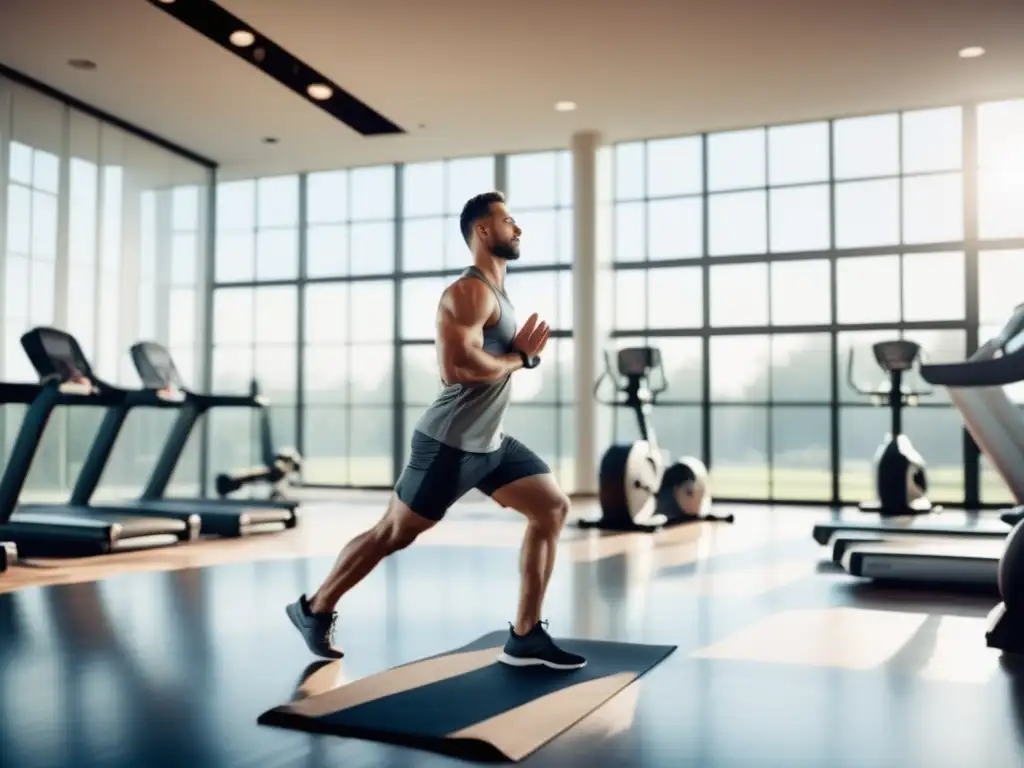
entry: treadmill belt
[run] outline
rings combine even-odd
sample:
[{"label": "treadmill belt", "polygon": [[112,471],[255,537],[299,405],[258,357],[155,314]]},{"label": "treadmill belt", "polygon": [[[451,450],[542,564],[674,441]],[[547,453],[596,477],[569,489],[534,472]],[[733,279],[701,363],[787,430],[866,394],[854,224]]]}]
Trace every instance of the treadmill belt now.
[{"label": "treadmill belt", "polygon": [[848,547],[842,559],[842,567],[853,576],[883,581],[905,582],[926,585],[983,587],[989,589],[998,589],[998,565],[1003,549],[1002,544],[987,542],[929,542],[918,545],[892,542],[860,544]]},{"label": "treadmill belt", "polygon": [[835,535],[844,532],[853,532],[890,534],[908,536],[927,536],[958,537],[980,539],[993,539],[1004,540],[1009,534],[1011,529],[1003,523],[980,523],[975,525],[957,524],[938,525],[933,523],[926,524],[917,522],[909,525],[863,521],[832,521],[816,524],[813,529],[813,538],[819,545],[827,545]]}]

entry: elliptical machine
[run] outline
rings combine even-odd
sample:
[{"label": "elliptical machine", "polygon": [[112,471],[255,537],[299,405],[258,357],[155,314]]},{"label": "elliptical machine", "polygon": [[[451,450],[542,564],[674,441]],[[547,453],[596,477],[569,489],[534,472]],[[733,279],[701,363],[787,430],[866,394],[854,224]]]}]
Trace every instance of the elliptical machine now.
[{"label": "elliptical machine", "polygon": [[[652,347],[632,347],[619,350],[617,358],[618,376],[614,373],[609,352],[605,350],[605,370],[595,382],[594,396],[601,404],[629,408],[636,415],[641,438],[629,445],[619,444],[610,446],[602,457],[599,472],[599,499],[603,515],[597,520],[579,520],[579,527],[605,530],[654,532],[664,527],[699,521],[733,522],[733,516],[716,516],[705,512],[711,501],[707,470],[701,460],[685,456],[667,468],[649,417],[657,396],[667,388],[659,349]],[[598,394],[601,384],[607,377],[616,382],[615,391],[625,397],[604,401]],[[650,388],[652,371],[657,371],[660,382],[657,388]]]},{"label": "elliptical machine", "polygon": [[890,433],[886,434],[873,459],[877,500],[860,503],[859,509],[866,512],[876,512],[882,517],[924,514],[941,509],[927,498],[926,461],[912,445],[908,436],[902,433],[902,409],[918,405],[920,396],[930,394],[932,390],[915,390],[903,385],[903,374],[911,369],[919,359],[921,349],[917,343],[906,340],[891,340],[875,343],[872,348],[877,363],[889,376],[873,389],[864,389],[855,382],[853,376],[854,349],[849,350],[847,378],[850,385],[858,394],[871,397],[875,406],[889,405],[891,417]]}]

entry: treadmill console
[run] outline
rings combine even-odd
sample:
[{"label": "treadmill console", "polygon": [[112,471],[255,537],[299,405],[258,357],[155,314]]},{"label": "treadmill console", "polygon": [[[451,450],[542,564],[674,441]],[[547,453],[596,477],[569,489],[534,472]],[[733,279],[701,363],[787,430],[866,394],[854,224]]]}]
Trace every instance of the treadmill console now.
[{"label": "treadmill console", "polygon": [[91,389],[95,378],[91,368],[77,340],[70,333],[51,327],[36,327],[26,332],[21,338],[21,343],[41,381],[46,381],[56,379],[62,386],[79,387]]},{"label": "treadmill console", "polygon": [[138,342],[131,347],[131,355],[138,374],[146,388],[158,391],[163,396],[169,399],[177,399],[177,393],[185,391],[185,386],[169,352],[166,348],[155,342]]}]

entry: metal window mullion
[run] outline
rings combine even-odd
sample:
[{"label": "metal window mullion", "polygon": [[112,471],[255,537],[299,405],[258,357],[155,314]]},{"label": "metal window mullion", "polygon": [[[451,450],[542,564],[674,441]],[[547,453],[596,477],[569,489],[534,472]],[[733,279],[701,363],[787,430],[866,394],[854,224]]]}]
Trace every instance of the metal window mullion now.
[{"label": "metal window mullion", "polygon": [[[969,354],[980,346],[979,328],[981,315],[979,287],[980,257],[978,242],[978,179],[979,175],[977,105],[971,102],[963,108],[962,153],[962,193],[964,206],[964,236],[967,245],[964,250],[966,345]],[[962,428],[964,471],[964,505],[969,509],[978,508],[981,504],[980,449],[966,428]]]},{"label": "metal window mullion", "polygon": [[301,456],[306,454],[305,439],[305,350],[307,329],[305,324],[306,282],[308,251],[308,183],[309,173],[299,173],[298,186],[298,259],[297,270],[298,278],[296,286],[297,299],[296,310],[296,358],[295,381],[295,428],[294,435],[297,450]]},{"label": "metal window mullion", "polygon": [[[9,177],[9,150],[13,132],[13,103],[12,90],[4,79],[0,77],[0,119],[4,118],[0,124],[0,291],[0,295],[6,295],[8,255],[7,248],[7,229]],[[12,444],[7,441],[8,409],[0,408],[0,434],[5,440],[4,445]],[[3,362],[6,358],[7,334],[0,334],[0,373],[8,375]],[[6,316],[2,318],[6,326]],[[6,450],[3,457],[6,459]]]},{"label": "metal window mullion", "polygon": [[902,112],[898,114],[897,129],[898,191],[898,217],[900,234],[899,238],[900,250],[898,258],[898,279],[899,317],[901,322],[905,320],[905,297],[904,293],[905,283],[904,273],[905,269],[905,253],[903,249],[906,237],[905,228],[905,196],[903,144],[903,126],[904,116]]},{"label": "metal window mullion", "polygon": [[830,304],[831,314],[830,353],[831,380],[830,409],[830,461],[832,480],[831,500],[833,505],[839,505],[841,496],[841,433],[839,372],[838,317],[838,290],[837,271],[838,261],[836,247],[836,191],[835,168],[835,120],[829,120],[829,173],[830,255]]},{"label": "metal window mullion", "polygon": [[54,264],[54,284],[51,289],[55,298],[52,321],[56,327],[66,328],[69,320],[68,315],[70,281],[68,273],[69,267],[69,232],[71,205],[70,198],[70,109],[65,105],[62,111],[61,144],[58,181],[56,249]]},{"label": "metal window mullion", "polygon": [[[344,464],[345,484],[354,485],[352,478],[352,421],[353,411],[351,375],[346,375],[343,401],[345,416],[345,449]],[[347,241],[345,275],[351,277],[353,258],[352,245],[353,241],[352,234],[353,221],[351,213],[352,209],[353,189],[352,174],[350,170],[345,176],[346,192],[345,198],[347,209],[344,213]],[[346,372],[350,371],[353,359],[352,346],[352,304],[351,297],[352,287],[351,282],[346,281],[345,303],[346,327],[348,334],[343,343],[343,354],[345,358]]]},{"label": "metal window mullion", "polygon": [[775,487],[774,438],[773,402],[774,398],[774,358],[775,336],[772,332],[773,320],[771,302],[772,295],[771,284],[772,265],[771,226],[770,218],[771,214],[770,161],[768,129],[762,128],[764,160],[764,185],[762,189],[764,196],[764,208],[766,216],[764,233],[766,237],[764,261],[767,275],[766,283],[764,287],[767,307],[767,330],[769,334],[768,387],[768,401],[766,417],[766,441],[765,446],[767,459],[768,485],[768,497],[773,500]]},{"label": "metal window mullion", "polygon": [[[206,392],[212,392],[213,387],[214,319],[214,292],[215,288],[217,232],[216,223],[217,195],[217,168],[208,168],[208,178],[205,230],[205,266],[204,307],[203,342],[201,348],[201,385]],[[211,438],[210,419],[201,419],[199,453],[200,493],[203,498],[208,497],[208,484]]]},{"label": "metal window mullion", "polygon": [[[397,480],[402,470],[404,455],[405,416],[403,399],[404,389],[404,370],[402,356],[401,333],[403,322],[403,282],[396,276],[393,281],[393,299],[394,305],[392,343],[393,364],[392,389],[392,452],[393,478]],[[403,269],[404,260],[403,225],[402,219],[404,204],[403,196],[405,164],[397,164],[395,168],[393,237],[394,247],[394,262],[396,274]]]},{"label": "metal window mullion", "polygon": [[702,396],[701,419],[702,457],[706,467],[711,470],[713,461],[711,433],[712,429],[710,353],[711,339],[711,287],[710,272],[711,268],[709,220],[710,197],[708,192],[709,176],[709,159],[708,134],[700,134],[702,155],[702,287],[703,295],[701,340],[702,344],[702,375],[701,386]]},{"label": "metal window mullion", "polygon": [[[54,326],[67,329],[68,319],[68,294],[70,283],[68,279],[69,220],[71,208],[70,201],[70,108],[62,104],[61,117],[61,136],[58,160],[58,189],[56,197],[57,219],[56,246],[53,281],[49,288],[50,294],[55,298],[51,320]],[[60,421],[60,427],[57,431],[61,445],[61,475],[70,483],[71,475],[69,468],[72,462],[69,434],[69,415],[66,411]],[[30,266],[29,276],[32,283],[36,279]],[[38,256],[32,251],[31,262],[35,262]],[[31,202],[34,208],[34,191]]]}]

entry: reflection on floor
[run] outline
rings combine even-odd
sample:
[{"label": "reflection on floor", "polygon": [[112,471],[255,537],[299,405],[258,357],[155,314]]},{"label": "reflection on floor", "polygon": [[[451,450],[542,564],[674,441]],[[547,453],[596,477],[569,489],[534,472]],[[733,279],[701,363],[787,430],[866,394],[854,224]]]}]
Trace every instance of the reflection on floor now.
[{"label": "reflection on floor", "polygon": [[[315,663],[285,621],[282,605],[318,582],[342,540],[378,516],[382,498],[346,496],[344,501],[310,509],[300,530],[271,538],[223,542],[75,564],[36,563],[0,577],[0,743],[0,764],[20,767],[241,766],[276,768],[335,766],[432,766],[465,764],[453,759],[397,747],[258,726],[259,713],[292,699],[309,697],[387,668],[455,648],[507,624],[516,598],[520,521],[485,505],[465,504],[421,542],[390,559],[343,602],[338,630],[348,655],[338,663]],[[737,507],[735,526],[693,525],[659,534],[594,536],[567,530],[546,609],[554,635],[678,645],[678,650],[646,676],[524,762],[531,765],[728,766],[1018,766],[1024,763],[1024,717],[1020,677],[984,645],[983,626],[991,598],[876,589],[852,584],[844,574],[815,569],[822,554],[809,530],[827,511]]]}]

